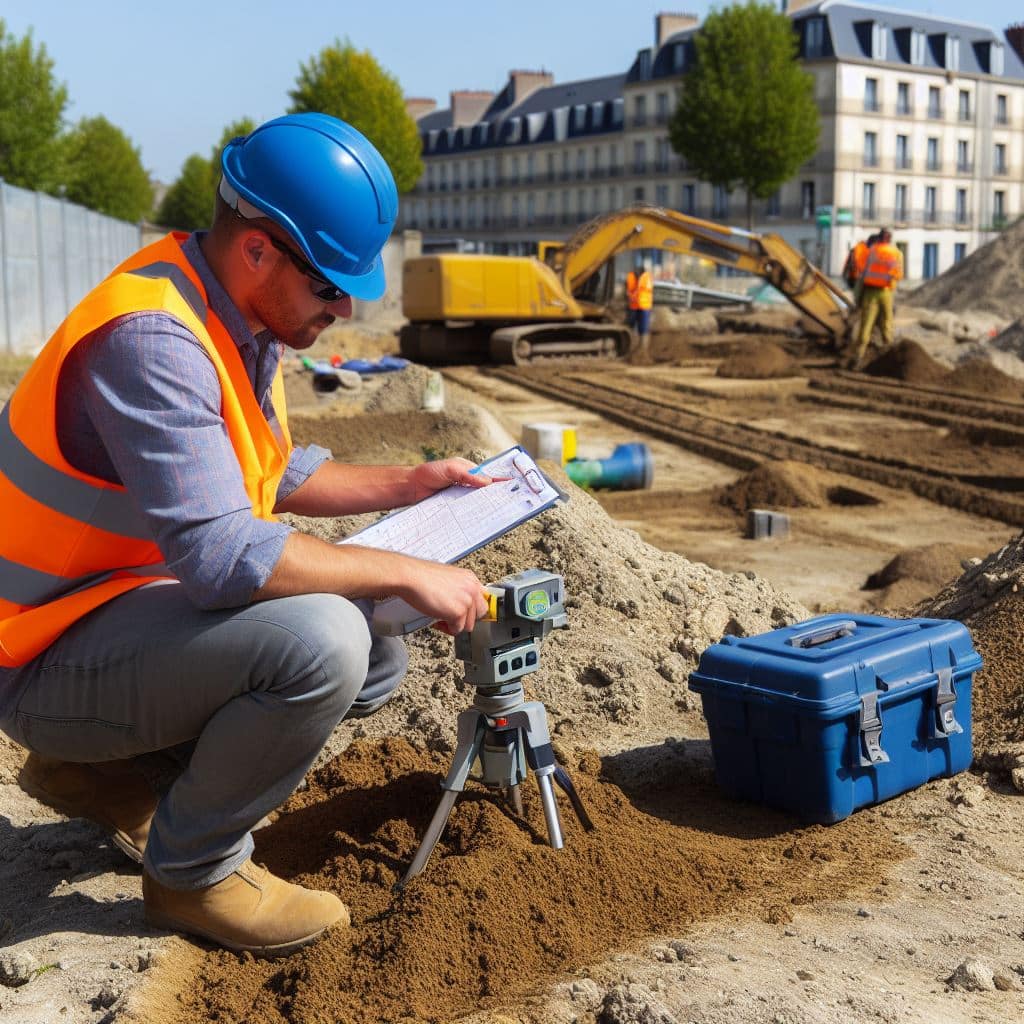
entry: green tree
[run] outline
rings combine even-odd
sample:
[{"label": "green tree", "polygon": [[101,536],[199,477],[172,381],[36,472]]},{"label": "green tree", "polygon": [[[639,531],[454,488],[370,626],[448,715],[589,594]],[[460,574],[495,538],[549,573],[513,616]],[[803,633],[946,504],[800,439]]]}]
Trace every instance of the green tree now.
[{"label": "green tree", "polygon": [[156,213],[156,219],[159,224],[169,227],[187,229],[203,228],[212,223],[216,192],[221,173],[220,164],[221,153],[225,145],[235,137],[248,135],[257,126],[251,118],[243,117],[227,125],[223,131],[220,140],[212,149],[209,158],[197,153],[187,159],[178,178],[167,192]]},{"label": "green tree", "polygon": [[60,149],[59,139],[67,97],[66,87],[54,79],[53,64],[42,44],[36,49],[30,32],[20,40],[8,32],[4,21],[0,18],[0,177],[11,184],[32,189],[52,190],[58,185]]},{"label": "green tree", "polygon": [[288,93],[293,103],[289,112],[321,112],[340,118],[359,130],[376,146],[390,167],[400,193],[409,192],[422,175],[421,144],[415,121],[407,114],[401,88],[396,78],[384,70],[368,51],[357,51],[348,39],[343,43],[337,41],[301,65],[295,88]]},{"label": "green tree", "polygon": [[741,185],[746,191],[748,229],[753,224],[753,198],[767,199],[816,152],[820,123],[813,95],[813,79],[797,62],[797,39],[791,20],[773,7],[751,1],[711,12],[695,37],[696,61],[680,85],[679,102],[668,128],[673,149],[683,156],[698,178],[731,190]]},{"label": "green tree", "polygon": [[191,230],[208,227],[212,221],[213,205],[213,194],[211,183],[210,161],[199,154],[192,154],[186,159],[179,177],[168,190],[158,208],[155,219],[160,224],[171,228]]},{"label": "green tree", "polygon": [[152,211],[154,195],[149,175],[143,166],[140,151],[120,129],[101,116],[82,119],[63,140],[63,184],[66,197],[71,201],[114,217],[137,222]]}]

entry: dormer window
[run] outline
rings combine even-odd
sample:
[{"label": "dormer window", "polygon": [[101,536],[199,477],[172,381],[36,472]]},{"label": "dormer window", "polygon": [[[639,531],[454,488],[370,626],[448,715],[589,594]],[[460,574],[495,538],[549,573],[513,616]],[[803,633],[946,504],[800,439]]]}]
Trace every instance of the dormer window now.
[{"label": "dormer window", "polygon": [[805,20],[805,34],[804,39],[805,55],[808,59],[824,56],[825,23],[824,17],[812,17]]},{"label": "dormer window", "polygon": [[685,66],[685,44],[680,42],[673,45],[672,65],[673,70],[679,72],[683,70]]},{"label": "dormer window", "polygon": [[958,70],[960,66],[960,38],[952,35],[946,37],[945,54],[945,68],[952,70]]}]

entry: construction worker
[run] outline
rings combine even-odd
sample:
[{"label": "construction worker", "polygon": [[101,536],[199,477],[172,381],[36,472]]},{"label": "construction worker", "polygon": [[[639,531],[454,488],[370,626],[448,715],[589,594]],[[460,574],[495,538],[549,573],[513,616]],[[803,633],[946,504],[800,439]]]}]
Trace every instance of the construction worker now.
[{"label": "construction worker", "polygon": [[629,325],[636,331],[639,339],[637,354],[641,361],[649,361],[650,325],[653,302],[653,278],[642,262],[638,260],[634,270],[628,273],[626,279],[626,292],[630,313]]},{"label": "construction worker", "polygon": [[352,298],[379,299],[385,286],[381,254],[397,213],[397,193],[390,169],[368,140],[342,121],[316,113],[276,118],[224,147],[214,223],[208,232],[170,234],[129,258],[72,310],[22,380],[0,418],[0,729],[31,752],[20,779],[26,790],[68,814],[104,824],[119,847],[143,865],[143,894],[149,922],[264,956],[286,954],[350,918],[337,896],[288,883],[251,862],[252,829],[294,791],[339,720],[373,713],[390,698],[408,663],[401,641],[372,637],[367,626],[373,599],[394,594],[458,632],[488,610],[480,580],[468,570],[356,546],[334,545],[278,522],[275,512],[333,516],[409,505],[448,485],[484,486],[467,460],[452,459],[411,467],[342,466],[324,448],[291,446],[283,397],[281,353],[308,348],[329,324],[351,316]]},{"label": "construction worker", "polygon": [[897,282],[903,278],[903,262],[902,253],[891,241],[891,233],[886,227],[877,234],[877,240],[869,248],[864,268],[860,278],[861,292],[859,304],[860,316],[857,338],[857,347],[853,367],[858,370],[862,365],[876,319],[879,321],[884,346],[891,346],[894,338],[894,292]]},{"label": "construction worker", "polygon": [[861,279],[867,260],[869,250],[878,240],[877,234],[868,235],[867,240],[860,240],[849,251],[843,273],[844,279],[854,295],[855,303],[859,304],[860,299]]}]

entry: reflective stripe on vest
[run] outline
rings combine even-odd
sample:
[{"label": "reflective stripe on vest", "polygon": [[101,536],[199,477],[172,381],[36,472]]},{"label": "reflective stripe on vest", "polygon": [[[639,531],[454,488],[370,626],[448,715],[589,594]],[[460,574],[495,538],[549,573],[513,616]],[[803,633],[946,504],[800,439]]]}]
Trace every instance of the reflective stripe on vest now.
[{"label": "reflective stripe on vest", "polygon": [[645,271],[640,276],[636,293],[636,308],[642,310],[650,310],[653,306],[653,282],[650,273]]},{"label": "reflective stripe on vest", "polygon": [[172,577],[142,517],[134,508],[125,488],[85,474],[66,462],[59,446],[56,429],[57,382],[63,363],[79,342],[122,315],[140,311],[165,312],[181,322],[202,344],[216,370],[221,388],[221,412],[255,516],[270,520],[290,447],[280,367],[272,391],[280,434],[277,438],[256,398],[236,344],[217,317],[209,312],[200,280],[180,249],[185,235],[171,235],[143,249],[118,268],[75,308],[32,363],[0,417],[0,666],[22,665],[50,645],[69,625],[104,602],[148,582]]},{"label": "reflective stripe on vest", "polygon": [[882,288],[891,287],[899,277],[899,252],[890,246],[875,245],[870,248],[862,278],[863,285],[870,287]]}]

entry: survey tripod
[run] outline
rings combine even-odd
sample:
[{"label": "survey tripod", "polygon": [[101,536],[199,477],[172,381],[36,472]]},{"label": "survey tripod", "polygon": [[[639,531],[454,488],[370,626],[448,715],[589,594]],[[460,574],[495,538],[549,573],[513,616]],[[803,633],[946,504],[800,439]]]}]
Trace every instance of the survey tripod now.
[{"label": "survey tripod", "polygon": [[489,613],[471,629],[455,636],[455,655],[465,664],[465,680],[477,687],[472,705],[457,718],[457,745],[448,774],[442,784],[443,796],[399,888],[422,872],[447,823],[459,794],[463,791],[474,763],[479,762],[480,774],[471,778],[506,796],[517,814],[522,814],[521,784],[531,769],[536,778],[551,847],[561,849],[564,845],[560,818],[551,780],[563,789],[585,830],[594,828],[567,773],[554,759],[544,704],[525,700],[522,678],[538,669],[541,643],[551,629],[566,627],[563,577],[534,568],[487,587]]}]

